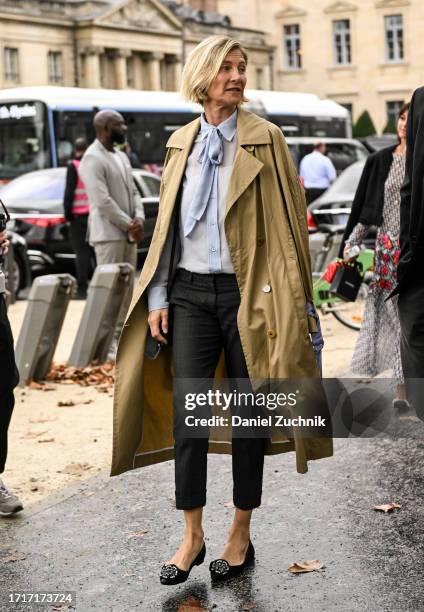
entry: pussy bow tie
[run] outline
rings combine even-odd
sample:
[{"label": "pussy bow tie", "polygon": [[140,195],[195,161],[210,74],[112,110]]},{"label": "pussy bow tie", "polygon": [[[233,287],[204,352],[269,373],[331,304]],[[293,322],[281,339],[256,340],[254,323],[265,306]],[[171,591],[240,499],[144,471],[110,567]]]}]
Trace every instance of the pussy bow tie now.
[{"label": "pussy bow tie", "polygon": [[223,137],[219,127],[213,126],[205,123],[202,127],[202,148],[198,160],[202,165],[196,190],[191,203],[189,209],[184,225],[184,237],[189,236],[196,224],[202,217],[206,209],[211,193],[215,176],[216,168],[222,163],[223,155]]}]

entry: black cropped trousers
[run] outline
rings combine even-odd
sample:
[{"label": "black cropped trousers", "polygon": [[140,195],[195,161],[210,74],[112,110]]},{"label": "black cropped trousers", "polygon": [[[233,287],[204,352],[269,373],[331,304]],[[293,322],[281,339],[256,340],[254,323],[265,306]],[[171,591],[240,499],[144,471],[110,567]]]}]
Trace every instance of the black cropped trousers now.
[{"label": "black cropped trousers", "polygon": [[[200,274],[178,269],[170,295],[170,302],[173,309],[173,354],[175,371],[174,388],[175,483],[176,487],[176,508],[189,509],[205,506],[206,499],[208,438],[182,438],[176,432],[176,420],[184,417],[183,396],[187,389],[187,379],[212,379],[222,351],[224,349],[228,378],[233,379],[248,379],[248,373],[237,326],[237,314],[240,301],[240,295],[235,274]],[[259,506],[261,502],[265,438],[232,437],[233,502],[238,509],[249,510]]]}]

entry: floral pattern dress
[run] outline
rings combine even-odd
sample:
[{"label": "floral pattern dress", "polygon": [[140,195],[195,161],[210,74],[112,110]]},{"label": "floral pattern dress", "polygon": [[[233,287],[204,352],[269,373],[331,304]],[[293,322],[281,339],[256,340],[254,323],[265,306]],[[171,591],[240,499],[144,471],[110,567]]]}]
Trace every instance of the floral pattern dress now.
[{"label": "floral pattern dress", "polygon": [[[400,221],[400,189],[403,182],[405,170],[405,155],[394,153],[390,170],[385,183],[384,192],[383,218],[382,225],[378,228],[374,256],[374,274],[366,301],[363,321],[351,362],[351,373],[359,375],[373,377],[387,370],[392,370],[396,384],[404,383],[400,352],[400,326],[396,298],[385,301],[396,284],[396,270],[400,252],[399,245]],[[361,245],[371,226],[358,223],[354,228],[346,243],[350,247]]]}]

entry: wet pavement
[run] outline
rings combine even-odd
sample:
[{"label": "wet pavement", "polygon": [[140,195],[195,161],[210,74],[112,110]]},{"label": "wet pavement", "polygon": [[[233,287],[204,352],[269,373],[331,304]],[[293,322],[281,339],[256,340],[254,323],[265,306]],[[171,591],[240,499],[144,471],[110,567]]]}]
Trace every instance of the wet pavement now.
[{"label": "wet pavement", "polygon": [[[173,490],[173,466],[171,462],[140,469],[111,479],[103,474],[51,497],[11,520],[2,520],[0,526],[0,611],[53,610],[52,606],[8,604],[9,591],[76,591],[76,609],[83,611],[139,611],[187,612],[196,610],[276,612],[424,611],[423,573],[424,567],[424,439],[336,440],[334,457],[311,463],[308,475],[296,474],[293,454],[266,457],[263,505],[254,515],[252,538],[258,556],[255,566],[231,583],[211,587],[208,563],[219,554],[233,511],[224,504],[232,498],[230,457],[211,455],[209,459],[208,500],[204,522],[207,552],[205,564],[194,568],[186,584],[173,587],[160,586],[158,575],[161,565],[177,546],[182,529],[181,514],[174,509]],[[319,559],[326,566],[322,571],[293,576],[286,570],[290,564],[305,559]],[[372,505],[396,501],[403,506],[389,515],[373,511]],[[16,551],[26,558],[4,564],[5,557]]]}]

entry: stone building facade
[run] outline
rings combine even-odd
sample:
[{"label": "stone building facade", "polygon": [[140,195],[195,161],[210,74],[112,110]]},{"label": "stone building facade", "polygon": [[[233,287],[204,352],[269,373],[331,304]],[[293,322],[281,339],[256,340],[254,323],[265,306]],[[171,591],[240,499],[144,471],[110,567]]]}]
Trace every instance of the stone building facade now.
[{"label": "stone building facade", "polygon": [[52,0],[3,0],[0,4],[0,87],[55,85],[121,89],[178,90],[184,56],[202,39],[212,34],[229,34],[241,40],[248,50],[251,58],[249,69],[250,85],[265,88],[272,87],[272,61],[273,47],[268,45],[265,34],[256,28],[233,27],[229,18],[217,12],[217,0],[191,0],[183,4],[171,0]]},{"label": "stone building facade", "polygon": [[352,112],[354,121],[365,109],[369,112],[378,130],[383,130],[389,118],[397,113],[400,104],[409,98],[414,89],[424,83],[424,55],[422,51],[422,38],[424,31],[424,0],[218,0],[218,6],[220,11],[230,16],[233,24],[253,28],[257,24],[269,34],[271,43],[276,47],[274,58],[274,88],[290,91],[306,91],[330,98],[348,107]]}]

